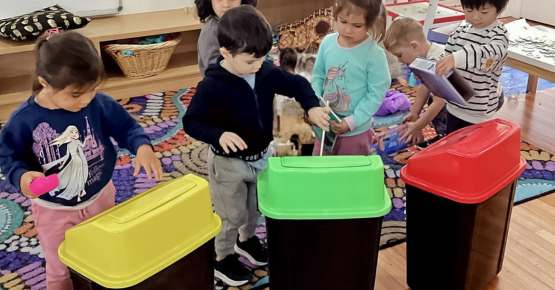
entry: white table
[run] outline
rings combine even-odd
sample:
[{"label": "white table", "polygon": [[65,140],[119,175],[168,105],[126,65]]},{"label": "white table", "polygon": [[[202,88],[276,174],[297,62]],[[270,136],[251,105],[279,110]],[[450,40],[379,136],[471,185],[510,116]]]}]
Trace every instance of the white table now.
[{"label": "white table", "polygon": [[518,69],[527,72],[529,76],[528,78],[527,93],[531,95],[535,95],[539,77],[549,81],[555,82],[555,29],[540,25],[530,26],[525,19],[519,19],[506,24],[511,42],[507,63],[510,66]]}]

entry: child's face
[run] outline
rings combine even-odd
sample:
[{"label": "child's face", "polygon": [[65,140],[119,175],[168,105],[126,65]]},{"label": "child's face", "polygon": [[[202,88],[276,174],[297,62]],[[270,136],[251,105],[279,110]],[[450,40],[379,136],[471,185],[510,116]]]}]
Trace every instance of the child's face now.
[{"label": "child's face", "polygon": [[427,54],[427,50],[425,44],[416,41],[412,41],[406,45],[398,45],[390,50],[391,53],[398,58],[399,62],[409,65],[418,57],[425,58]]},{"label": "child's face", "polygon": [[237,7],[241,4],[241,0],[211,0],[212,7],[216,15],[220,18],[223,16],[226,11],[232,8]]},{"label": "child's face", "polygon": [[487,3],[478,9],[464,8],[464,12],[466,21],[470,23],[473,27],[478,28],[483,28],[487,27],[493,23],[497,19],[498,13],[496,7],[488,3]]},{"label": "child's face", "polygon": [[228,70],[234,74],[241,76],[243,75],[254,74],[259,71],[264,61],[264,56],[259,58],[255,57],[254,54],[240,53],[233,55],[228,51],[224,48],[221,48],[221,52],[224,59],[225,66]]},{"label": "child's face", "polygon": [[362,10],[358,9],[344,9],[338,13],[335,23],[335,28],[339,34],[339,38],[340,44],[349,47],[355,46],[368,38],[368,28],[365,22],[365,18]]},{"label": "child's face", "polygon": [[313,69],[315,61],[314,59],[308,59],[305,64],[305,68],[306,72],[311,73],[313,72]]},{"label": "child's face", "polygon": [[55,107],[55,109],[63,109],[72,112],[78,112],[85,107],[92,101],[95,96],[97,91],[98,85],[93,85],[95,86],[85,88],[85,89],[74,86],[68,86],[62,90],[54,90],[51,86],[47,85],[48,86],[43,85],[43,89],[48,97],[50,101]]},{"label": "child's face", "polygon": [[86,107],[92,100],[95,96],[97,91],[97,85],[93,88],[89,88],[85,90],[82,90],[73,86],[69,86],[51,96],[51,100],[60,108],[69,111],[73,112],[77,112]]}]

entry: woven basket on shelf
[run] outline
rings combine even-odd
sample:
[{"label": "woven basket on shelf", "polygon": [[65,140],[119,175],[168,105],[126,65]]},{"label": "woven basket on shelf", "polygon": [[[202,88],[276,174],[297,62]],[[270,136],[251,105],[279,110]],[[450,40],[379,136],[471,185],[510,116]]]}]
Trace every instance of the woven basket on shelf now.
[{"label": "woven basket on shelf", "polygon": [[104,46],[105,51],[113,57],[125,75],[131,78],[142,78],[152,76],[158,74],[166,68],[171,57],[177,45],[182,40],[178,38],[159,43],[142,45],[140,44],[112,44]]}]

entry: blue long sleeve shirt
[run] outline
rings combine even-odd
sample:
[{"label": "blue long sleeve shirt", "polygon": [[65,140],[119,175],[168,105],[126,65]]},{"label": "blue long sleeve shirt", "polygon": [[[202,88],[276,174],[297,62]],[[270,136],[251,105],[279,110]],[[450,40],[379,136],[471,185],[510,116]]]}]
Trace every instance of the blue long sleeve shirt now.
[{"label": "blue long sleeve shirt", "polygon": [[0,133],[0,169],[12,185],[19,189],[21,176],[28,171],[38,171],[48,175],[56,173],[60,179],[60,187],[40,197],[40,201],[65,206],[75,206],[94,197],[111,179],[117,156],[116,148],[112,141],[116,141],[118,146],[130,150],[133,154],[142,145],[151,143],[143,130],[124,108],[110,97],[98,93],[88,106],[76,113],[60,109],[53,110],[42,107],[36,103],[34,97],[30,98],[16,110]]}]

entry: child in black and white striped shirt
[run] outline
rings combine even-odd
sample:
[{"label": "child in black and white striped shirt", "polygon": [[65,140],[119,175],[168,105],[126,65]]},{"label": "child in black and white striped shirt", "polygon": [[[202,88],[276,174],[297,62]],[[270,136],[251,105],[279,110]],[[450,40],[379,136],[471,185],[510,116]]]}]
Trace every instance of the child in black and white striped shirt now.
[{"label": "child in black and white striped shirt", "polygon": [[503,65],[507,57],[509,41],[506,28],[496,19],[502,10],[506,7],[508,0],[460,0],[465,14],[465,19],[450,37],[445,49],[449,55],[443,58],[437,65],[437,74],[446,74],[454,68],[470,83],[476,94],[468,100],[468,104],[463,106],[455,103],[447,103],[448,118],[447,123],[447,134],[461,128],[490,119],[498,110],[502,103],[502,91],[499,83]]}]

